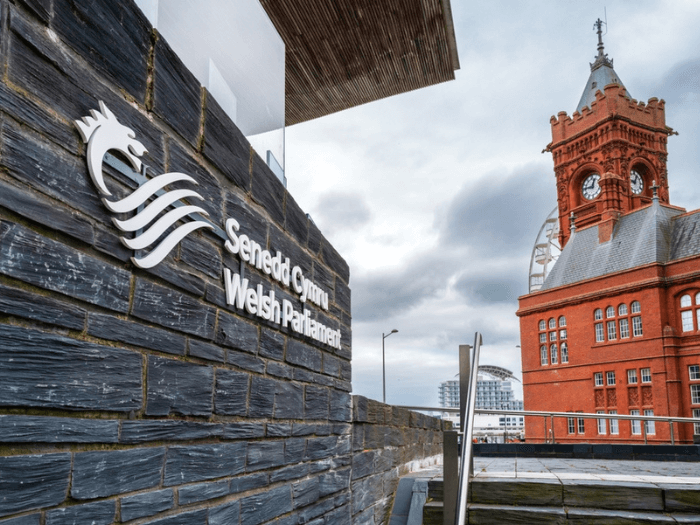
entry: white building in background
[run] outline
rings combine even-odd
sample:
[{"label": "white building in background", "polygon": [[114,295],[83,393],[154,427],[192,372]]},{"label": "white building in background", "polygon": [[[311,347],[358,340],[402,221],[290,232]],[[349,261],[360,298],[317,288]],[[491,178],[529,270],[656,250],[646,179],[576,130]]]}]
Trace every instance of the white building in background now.
[{"label": "white building in background", "polygon": [[[479,368],[475,405],[477,409],[513,410],[523,411],[523,401],[515,399],[510,379],[518,381],[509,369],[488,365],[484,365]],[[499,415],[477,415],[475,419],[475,438],[488,438],[491,442],[498,441],[502,442],[505,438],[521,436],[524,428],[524,417],[516,415],[509,416]],[[460,408],[460,395],[459,378],[442,382],[439,387],[439,402],[441,407],[450,408]],[[455,427],[459,427],[459,415],[454,413],[443,413],[443,419],[452,421]]]}]

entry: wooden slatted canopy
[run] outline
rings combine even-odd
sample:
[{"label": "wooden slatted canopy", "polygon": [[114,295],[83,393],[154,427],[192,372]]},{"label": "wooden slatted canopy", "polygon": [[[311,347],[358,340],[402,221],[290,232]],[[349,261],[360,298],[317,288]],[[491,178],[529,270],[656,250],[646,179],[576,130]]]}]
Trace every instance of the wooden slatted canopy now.
[{"label": "wooden slatted canopy", "polygon": [[303,122],[375,100],[453,79],[455,70],[459,68],[456,44],[449,0],[260,0],[286,46],[286,99],[285,118],[287,126]]}]

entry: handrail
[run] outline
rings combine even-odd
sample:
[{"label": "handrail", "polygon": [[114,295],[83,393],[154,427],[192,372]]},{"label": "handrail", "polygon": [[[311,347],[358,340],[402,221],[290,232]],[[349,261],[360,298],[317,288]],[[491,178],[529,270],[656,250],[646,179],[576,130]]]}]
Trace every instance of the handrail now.
[{"label": "handrail", "polygon": [[[517,410],[481,409],[474,409],[473,414],[490,415],[510,415],[540,417],[545,417],[545,440],[549,440],[546,434],[546,419],[549,417],[552,423],[550,428],[552,443],[555,443],[555,437],[553,433],[553,422],[555,418],[607,419],[641,421],[655,421],[664,422],[669,423],[671,442],[675,446],[675,434],[673,428],[673,423],[679,423],[696,424],[700,423],[700,418],[660,416],[631,415],[623,414],[607,414],[572,412],[535,411]],[[460,409],[456,408],[438,407],[424,407],[399,405],[399,407],[411,410],[434,411],[453,413],[458,413]],[[647,436],[646,425],[642,425],[641,430],[645,443],[647,442]]]},{"label": "handrail", "polygon": [[466,426],[463,430],[459,482],[459,487],[455,520],[455,525],[465,525],[467,516],[466,510],[469,487],[470,470],[472,462],[472,440],[474,428],[474,415],[476,399],[476,394],[478,378],[478,369],[480,348],[482,343],[482,336],[478,331],[475,336],[470,365],[470,379],[468,387],[468,394],[466,400],[466,408],[464,415]]}]

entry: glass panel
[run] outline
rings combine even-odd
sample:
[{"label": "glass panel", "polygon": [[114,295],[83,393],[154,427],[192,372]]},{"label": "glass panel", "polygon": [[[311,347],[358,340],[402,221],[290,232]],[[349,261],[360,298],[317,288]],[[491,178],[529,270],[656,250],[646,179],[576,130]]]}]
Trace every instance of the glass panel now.
[{"label": "glass panel", "polygon": [[558,357],[557,346],[556,344],[552,344],[550,348],[551,364],[557,364],[558,362]]},{"label": "glass panel", "polygon": [[624,318],[626,319],[620,319],[619,323],[620,327],[620,337],[623,338],[629,338],[629,324],[628,319]]},{"label": "glass panel", "polygon": [[627,315],[628,311],[627,310],[627,305],[625,304],[620,304],[618,307],[618,315],[622,316],[623,315]]},{"label": "glass panel", "polygon": [[628,384],[637,384],[637,373],[636,369],[632,369],[627,371]]},{"label": "glass panel", "polygon": [[691,390],[691,403],[694,404],[700,404],[700,384],[695,384],[690,386]]},{"label": "glass panel", "polygon": [[567,330],[565,329],[561,329],[559,332],[559,336],[560,340],[566,340],[567,338]]},{"label": "glass panel", "polygon": [[602,319],[602,310],[600,309],[596,309],[594,313],[594,318],[595,320],[599,320]]},{"label": "glass panel", "polygon": [[[570,434],[574,434],[575,432],[575,419],[569,416],[568,421],[568,433]],[[700,425],[700,422],[699,424],[696,425]],[[700,412],[700,410],[697,411]]]},{"label": "glass panel", "polygon": [[545,343],[547,340],[547,335],[546,333],[542,333],[539,335],[540,341],[540,343]]},{"label": "glass panel", "polygon": [[[606,420],[604,419],[599,419],[598,418],[597,423],[598,434],[602,434],[600,435],[606,434]],[[603,414],[606,412],[598,410],[600,411],[596,411],[597,414]]]},{"label": "glass panel", "polygon": [[568,346],[566,343],[562,343],[561,348],[561,362],[564,363],[568,363]]},{"label": "glass panel", "polygon": [[700,380],[700,365],[693,365],[689,366],[689,376],[691,380]]},{"label": "glass panel", "polygon": [[603,323],[597,323],[595,326],[596,342],[603,342],[604,340],[604,330]]},{"label": "glass panel", "polygon": [[641,368],[642,383],[651,383],[651,375],[650,368],[643,368],[642,370]]},{"label": "glass panel", "polygon": [[603,384],[603,374],[601,373],[596,373],[595,372],[594,377],[595,386],[602,386]]},{"label": "glass panel", "polygon": [[680,305],[682,308],[685,307],[690,307],[692,303],[691,302],[691,296],[687,294],[686,294],[681,297],[680,301]]},{"label": "glass panel", "polygon": [[546,329],[546,324],[544,320],[540,320],[539,323],[539,330],[541,331]]},{"label": "glass panel", "polygon": [[541,356],[541,365],[547,365],[548,363],[547,349],[546,345],[542,345],[540,348]]},{"label": "glass panel", "polygon": [[[638,420],[631,420],[631,430],[632,434],[641,434],[641,428],[640,421]],[[639,410],[630,410],[630,415],[639,415]]]},{"label": "glass panel", "polygon": [[550,332],[550,338],[549,336],[550,341],[556,341],[557,339],[557,333],[556,331],[554,332]]},{"label": "glass panel", "polygon": [[633,324],[633,335],[636,336],[641,336],[643,335],[642,330],[642,321],[641,317],[634,317],[632,318]]},{"label": "glass panel", "polygon": [[[613,435],[619,434],[619,431],[618,420],[614,419],[610,419],[609,422],[610,430],[610,434],[615,434]],[[617,410],[611,410],[610,409],[609,414],[617,414]]]},{"label": "glass panel", "polygon": [[[645,421],[645,429],[647,434],[655,434],[655,422],[653,421]],[[644,415],[647,416],[654,416],[654,411],[651,409],[645,409],[644,411]]]},{"label": "glass panel", "polygon": [[616,316],[615,315],[615,311],[614,307],[610,306],[609,305],[606,309],[606,317],[609,318]]},{"label": "glass panel", "polygon": [[550,318],[549,321],[549,328],[552,329],[556,328],[556,321],[554,318]]},{"label": "glass panel", "polygon": [[[700,435],[700,422],[698,423],[694,423],[694,434],[699,435]],[[693,409],[693,417],[696,418],[700,418],[700,409]]]},{"label": "glass panel", "polygon": [[616,324],[614,320],[612,321],[608,321],[607,324],[607,332],[608,340],[614,340],[617,338],[616,335]]},{"label": "glass panel", "polygon": [[693,310],[686,310],[681,312],[682,326],[682,331],[684,332],[693,331]]},{"label": "glass panel", "polygon": [[585,420],[582,418],[577,418],[578,420],[578,433],[583,434],[585,433]]},{"label": "glass panel", "polygon": [[637,301],[635,301],[631,303],[631,312],[634,313],[640,313],[641,311],[640,303]]},{"label": "glass panel", "polygon": [[607,384],[610,385],[615,385],[615,373],[613,372],[607,372],[606,374]]},{"label": "glass panel", "polygon": [[565,327],[566,325],[566,319],[564,316],[560,316],[559,319],[559,326],[561,327]]}]

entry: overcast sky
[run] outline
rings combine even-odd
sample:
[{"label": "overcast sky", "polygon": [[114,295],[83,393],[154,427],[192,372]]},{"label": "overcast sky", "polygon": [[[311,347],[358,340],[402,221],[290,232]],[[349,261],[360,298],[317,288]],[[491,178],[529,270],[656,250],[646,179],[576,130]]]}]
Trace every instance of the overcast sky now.
[{"label": "overcast sky", "polygon": [[552,157],[540,152],[551,140],[549,116],[575,110],[596,56],[595,19],[608,17],[605,50],[632,97],[646,102],[651,96],[665,99],[667,123],[681,135],[669,138],[669,180],[672,204],[692,209],[700,208],[700,29],[700,1],[481,1],[451,0],[461,68],[453,81],[386,99],[286,129],[286,169],[289,190],[350,265],[353,325],[353,393],[382,400],[382,333],[399,330],[386,340],[387,403],[438,406],[438,384],[457,374],[457,345],[472,344],[475,330],[483,333],[481,364],[505,366],[521,378],[517,297],[527,293],[529,261],[539,227],[556,204]]}]

